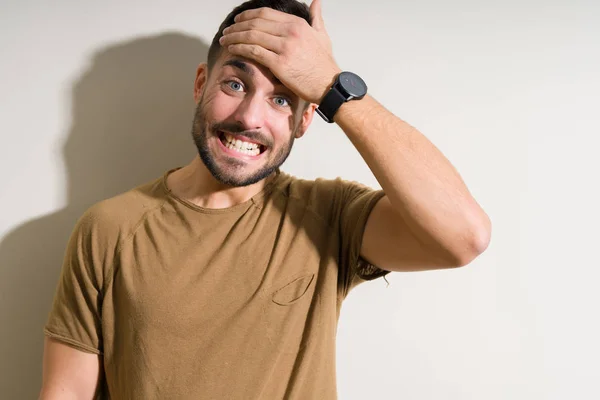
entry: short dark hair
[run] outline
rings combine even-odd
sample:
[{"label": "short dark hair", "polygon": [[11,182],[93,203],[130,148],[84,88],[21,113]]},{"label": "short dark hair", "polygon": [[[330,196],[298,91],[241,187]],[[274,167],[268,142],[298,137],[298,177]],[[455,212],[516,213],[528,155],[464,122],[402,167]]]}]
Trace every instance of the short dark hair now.
[{"label": "short dark hair", "polygon": [[310,15],[309,8],[305,3],[295,0],[249,0],[233,9],[220,26],[218,31],[213,39],[208,52],[207,65],[209,74],[221,53],[221,47],[219,40],[223,35],[223,30],[228,27],[234,24],[234,17],[247,10],[267,7],[303,18],[312,26],[312,20]]}]

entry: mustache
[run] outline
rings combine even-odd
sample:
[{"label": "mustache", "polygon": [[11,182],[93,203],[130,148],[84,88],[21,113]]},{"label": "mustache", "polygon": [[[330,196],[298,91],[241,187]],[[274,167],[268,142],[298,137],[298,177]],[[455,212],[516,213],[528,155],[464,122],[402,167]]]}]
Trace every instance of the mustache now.
[{"label": "mustache", "polygon": [[215,123],[210,126],[211,132],[224,131],[233,134],[242,135],[246,137],[251,140],[255,141],[267,146],[271,145],[269,138],[264,135],[260,131],[256,130],[246,130],[241,127],[237,124],[224,122],[218,122],[220,123]]}]

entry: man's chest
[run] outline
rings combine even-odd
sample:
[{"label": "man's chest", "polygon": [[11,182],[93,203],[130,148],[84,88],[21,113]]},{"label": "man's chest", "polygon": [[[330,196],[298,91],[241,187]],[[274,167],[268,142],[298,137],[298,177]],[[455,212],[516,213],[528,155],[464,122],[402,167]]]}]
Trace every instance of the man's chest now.
[{"label": "man's chest", "polygon": [[[302,346],[305,330],[320,323],[323,318],[323,298],[332,307],[337,291],[336,255],[327,231],[317,224],[300,224],[292,220],[282,219],[275,225],[268,225],[259,221],[250,226],[242,221],[230,226],[204,230],[194,235],[162,234],[159,241],[148,232],[137,236],[122,250],[112,286],[112,296],[115,328],[126,326],[132,335],[156,346],[190,346],[190,338],[194,338],[193,346],[200,350],[213,343],[225,342],[239,350],[245,349],[247,337],[255,337],[272,344],[276,342],[277,351],[295,351]],[[336,310],[330,307],[328,315]]]}]

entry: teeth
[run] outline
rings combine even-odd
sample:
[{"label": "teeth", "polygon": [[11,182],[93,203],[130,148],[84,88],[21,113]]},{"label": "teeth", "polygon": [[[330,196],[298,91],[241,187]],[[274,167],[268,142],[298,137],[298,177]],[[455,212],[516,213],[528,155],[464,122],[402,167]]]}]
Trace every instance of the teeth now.
[{"label": "teeth", "polygon": [[224,135],[227,143],[225,145],[228,149],[234,150],[240,153],[253,156],[260,154],[259,144],[244,142],[234,138],[230,135],[225,133]]},{"label": "teeth", "polygon": [[231,143],[227,143],[226,146],[227,147],[232,150],[234,150],[241,153],[253,156],[260,154],[260,150],[258,148],[256,149],[250,150],[237,147]]},{"label": "teeth", "polygon": [[241,152],[245,154],[249,154],[248,151],[254,155],[254,153],[258,154],[260,152],[259,145],[254,143],[244,142],[238,139],[237,139],[226,133],[224,135],[228,144],[227,147],[232,148]]}]

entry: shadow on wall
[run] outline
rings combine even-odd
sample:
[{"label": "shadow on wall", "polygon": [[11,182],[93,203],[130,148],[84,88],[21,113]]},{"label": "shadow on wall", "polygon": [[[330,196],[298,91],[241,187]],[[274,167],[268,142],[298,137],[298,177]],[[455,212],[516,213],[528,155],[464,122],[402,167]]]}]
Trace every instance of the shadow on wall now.
[{"label": "shadow on wall", "polygon": [[43,341],[43,326],[46,321],[60,272],[66,243],[77,220],[89,206],[158,177],[168,169],[186,164],[197,154],[190,135],[194,110],[193,85],[197,65],[207,59],[208,46],[200,39],[176,33],[168,33],[108,46],[95,53],[88,69],[74,82],[72,96],[72,121],[64,150],[67,175],[67,206],[62,210],[28,222],[11,231],[0,244],[0,397],[8,399],[28,399],[37,398],[41,384]]}]

